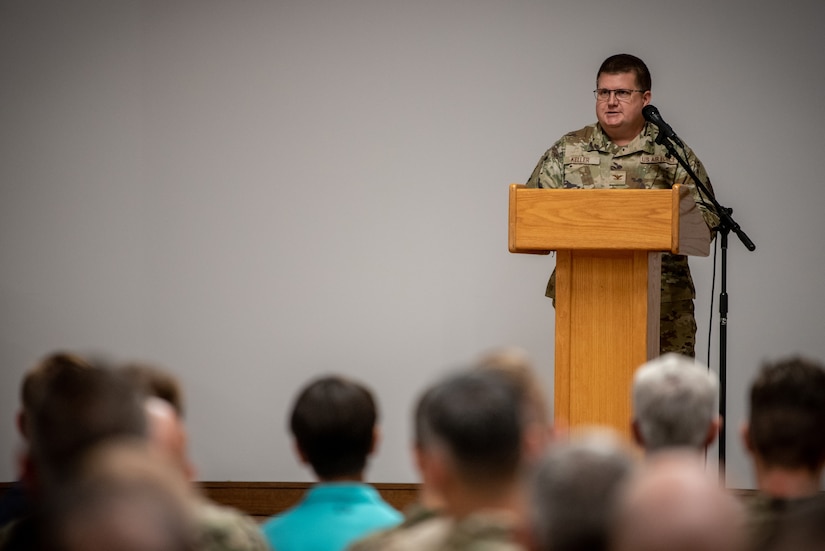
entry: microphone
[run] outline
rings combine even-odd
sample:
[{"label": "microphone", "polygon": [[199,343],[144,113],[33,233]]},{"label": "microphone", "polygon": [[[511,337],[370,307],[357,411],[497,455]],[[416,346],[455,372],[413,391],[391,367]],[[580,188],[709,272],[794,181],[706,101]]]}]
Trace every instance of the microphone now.
[{"label": "microphone", "polygon": [[642,110],[643,117],[649,122],[650,122],[659,128],[660,133],[666,138],[670,139],[675,143],[684,149],[684,145],[673,130],[662,118],[658,110],[655,106],[648,104]]}]

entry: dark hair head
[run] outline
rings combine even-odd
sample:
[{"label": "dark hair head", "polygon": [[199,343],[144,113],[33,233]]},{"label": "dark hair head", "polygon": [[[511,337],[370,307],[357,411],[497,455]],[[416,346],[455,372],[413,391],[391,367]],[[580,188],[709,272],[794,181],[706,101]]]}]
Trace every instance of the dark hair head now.
[{"label": "dark hair head", "polygon": [[493,370],[471,369],[450,376],[426,391],[418,403],[416,413],[416,431],[420,446],[426,449],[439,446],[446,450],[456,469],[467,481],[491,482],[509,480],[516,474],[521,462],[522,418],[523,412],[521,394],[509,378]]},{"label": "dark hair head", "polygon": [[628,54],[617,54],[607,58],[601,65],[597,74],[597,83],[600,76],[604,74],[634,73],[636,77],[636,81],[639,88],[644,91],[651,90],[652,85],[650,73],[645,63],[638,57]]},{"label": "dark hair head", "polygon": [[821,467],[825,459],[825,372],[821,364],[799,357],[791,357],[764,366],[751,388],[750,401],[749,438],[754,451],[769,465],[790,468],[806,468],[813,471]]},{"label": "dark hair head", "polygon": [[104,367],[95,367],[84,370],[62,370],[50,379],[44,389],[43,400],[32,413],[31,430],[31,445],[33,457],[38,469],[47,482],[59,482],[70,477],[85,453],[98,444],[110,438],[131,436],[145,438],[147,434],[147,427],[143,404],[144,396],[119,371]]},{"label": "dark hair head", "polygon": [[59,351],[48,355],[40,360],[35,366],[26,373],[21,384],[20,393],[23,419],[21,429],[27,438],[29,430],[27,426],[33,411],[35,411],[43,401],[47,389],[57,374],[66,371],[79,371],[91,369],[91,364],[79,356],[67,352]]},{"label": "dark hair head", "polygon": [[365,386],[340,376],[326,376],[313,381],[300,392],[293,407],[289,425],[298,445],[320,479],[327,479],[360,475],[365,469],[367,458],[373,448],[375,425],[378,417],[376,404],[371,393]]},{"label": "dark hair head", "polygon": [[551,447],[533,472],[530,480],[531,508],[531,525],[538,549],[560,551],[596,551],[610,549],[609,531],[620,492],[635,470],[634,458],[618,434],[606,429],[591,429],[573,434],[569,441],[558,443]]},{"label": "dark hair head", "polygon": [[510,380],[519,392],[524,405],[525,414],[525,420],[549,427],[551,420],[551,409],[540,379],[526,351],[516,347],[501,347],[489,351],[480,358],[478,364],[479,368],[498,372]]}]

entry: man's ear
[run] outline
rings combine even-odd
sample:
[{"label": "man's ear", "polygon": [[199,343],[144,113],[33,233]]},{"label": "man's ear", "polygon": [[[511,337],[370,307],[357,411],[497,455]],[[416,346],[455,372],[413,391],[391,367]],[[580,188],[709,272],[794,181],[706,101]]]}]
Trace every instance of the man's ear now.
[{"label": "man's ear", "polygon": [[721,431],[724,422],[722,416],[716,416],[712,421],[708,429],[703,447],[707,448],[716,440]]},{"label": "man's ear", "polygon": [[645,443],[637,420],[633,419],[631,423],[631,430],[634,442],[639,446],[644,449]]},{"label": "man's ear", "polygon": [[375,454],[379,447],[382,437],[382,433],[379,426],[375,425],[373,429],[372,441],[370,447],[369,451],[369,455]]},{"label": "man's ear", "polygon": [[23,439],[27,441],[29,440],[29,438],[26,420],[25,410],[21,409],[17,414],[16,419],[16,425],[19,432]]},{"label": "man's ear", "polygon": [[569,441],[570,437],[570,427],[566,420],[562,418],[555,418],[552,425],[550,443],[564,443]]},{"label": "man's ear", "polygon": [[292,440],[294,450],[301,463],[304,464],[309,465],[309,461],[306,454],[299,444],[296,438]]},{"label": "man's ear", "polygon": [[526,424],[523,436],[523,449],[524,457],[531,463],[538,461],[546,451],[546,449],[553,438],[553,428],[545,423],[532,422]]},{"label": "man's ear", "polygon": [[414,451],[416,464],[420,472],[423,484],[439,495],[443,492],[448,476],[446,463],[442,453],[432,449],[423,449],[417,446]]}]

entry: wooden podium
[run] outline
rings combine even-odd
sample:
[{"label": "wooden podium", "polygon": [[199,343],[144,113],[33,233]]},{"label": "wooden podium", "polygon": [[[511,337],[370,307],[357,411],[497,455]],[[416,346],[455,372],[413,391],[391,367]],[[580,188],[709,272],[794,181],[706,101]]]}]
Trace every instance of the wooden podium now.
[{"label": "wooden podium", "polygon": [[545,254],[556,250],[555,419],[569,425],[608,425],[626,435],[630,435],[631,403],[630,393],[633,373],[643,363],[659,354],[659,316],[662,251],[703,256],[709,255],[710,233],[688,189],[678,185],[669,190],[604,189],[574,190],[531,189],[519,184],[511,184],[509,204],[509,250],[513,253]]}]

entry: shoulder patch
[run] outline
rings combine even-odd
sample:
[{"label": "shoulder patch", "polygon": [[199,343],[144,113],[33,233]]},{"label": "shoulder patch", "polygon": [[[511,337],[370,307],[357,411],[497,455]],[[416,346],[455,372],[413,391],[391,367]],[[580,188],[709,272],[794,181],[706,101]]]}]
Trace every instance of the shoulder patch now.
[{"label": "shoulder patch", "polygon": [[658,164],[662,163],[671,164],[676,164],[677,162],[675,158],[671,156],[667,155],[642,155],[639,163],[646,164]]},{"label": "shoulder patch", "polygon": [[564,164],[575,164],[596,165],[600,165],[600,160],[598,155],[588,155],[579,154],[575,155],[566,155],[564,158]]}]

